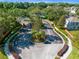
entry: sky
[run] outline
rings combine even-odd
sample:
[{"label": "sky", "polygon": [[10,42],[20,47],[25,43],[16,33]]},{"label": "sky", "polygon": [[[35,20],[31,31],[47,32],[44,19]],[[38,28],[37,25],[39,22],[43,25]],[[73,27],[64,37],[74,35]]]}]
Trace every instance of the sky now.
[{"label": "sky", "polygon": [[79,0],[0,0],[2,2],[52,2],[50,3],[55,2],[64,2],[67,3],[65,2],[70,3],[79,3]]}]

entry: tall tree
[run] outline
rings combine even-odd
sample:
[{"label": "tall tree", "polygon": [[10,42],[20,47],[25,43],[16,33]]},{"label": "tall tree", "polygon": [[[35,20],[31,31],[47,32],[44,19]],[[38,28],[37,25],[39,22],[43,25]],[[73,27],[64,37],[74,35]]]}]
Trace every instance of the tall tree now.
[{"label": "tall tree", "polygon": [[57,24],[58,25],[64,27],[65,21],[65,15],[62,15],[59,20]]}]

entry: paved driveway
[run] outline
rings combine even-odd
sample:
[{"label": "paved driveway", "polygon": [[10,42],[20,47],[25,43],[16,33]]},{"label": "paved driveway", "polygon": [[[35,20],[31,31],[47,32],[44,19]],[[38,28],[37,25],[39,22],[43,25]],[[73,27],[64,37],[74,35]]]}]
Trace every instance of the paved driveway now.
[{"label": "paved driveway", "polygon": [[[22,52],[18,55],[20,55],[22,59],[55,59],[55,57],[60,49],[63,47],[63,43],[56,43],[52,42],[51,44],[37,43],[33,46],[30,46],[28,50],[28,48],[21,49]],[[50,28],[52,27],[47,23],[45,23],[46,28],[45,31],[47,36],[48,34],[48,38],[52,39],[53,37],[50,36],[52,35],[53,36],[57,36],[58,37],[56,33],[53,31],[51,30],[54,30]],[[56,37],[54,40],[57,39]],[[59,39],[60,39],[60,38],[59,37]]]},{"label": "paved driveway", "polygon": [[[57,41],[60,40],[61,41],[60,38],[58,36],[53,30],[51,27],[49,23],[45,23],[46,24],[45,26],[46,26],[45,32],[47,36],[47,39],[46,40],[51,42],[51,44],[44,44],[44,43],[36,43],[33,46],[29,46],[29,49],[28,48],[26,48],[25,44],[27,45],[26,43],[27,43],[27,40],[23,39],[22,38],[27,38],[27,36],[26,33],[23,35],[23,37],[21,37],[21,43],[22,43],[22,42],[24,43],[24,42],[26,42],[25,44],[20,44],[20,43],[18,45],[22,45],[20,47],[17,47],[18,49],[20,49],[20,52],[19,55],[21,56],[22,59],[55,59],[56,54],[57,55],[58,52],[63,47],[63,43],[58,43],[53,41]],[[25,32],[25,30],[22,30],[23,33]],[[20,48],[24,46],[24,48]],[[28,39],[28,40],[30,40]],[[23,42],[23,41],[25,41]],[[19,42],[19,41],[18,41]],[[16,43],[17,43],[17,42]],[[16,46],[16,45],[15,45]]]},{"label": "paved driveway", "polygon": [[32,45],[28,50],[27,48],[21,49],[23,51],[18,55],[20,55],[22,59],[55,59],[55,57],[60,49],[63,47],[62,44],[57,44],[51,43],[53,44],[46,44],[48,45],[41,43],[37,43],[39,44],[35,44],[32,48]]}]

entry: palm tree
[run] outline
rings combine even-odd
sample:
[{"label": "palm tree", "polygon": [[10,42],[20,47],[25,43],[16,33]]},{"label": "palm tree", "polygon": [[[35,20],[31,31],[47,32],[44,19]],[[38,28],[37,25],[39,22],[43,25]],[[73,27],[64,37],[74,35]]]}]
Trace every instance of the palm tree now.
[{"label": "palm tree", "polygon": [[33,41],[36,42],[43,42],[45,38],[45,32],[43,31],[38,31],[40,32],[36,32],[32,34]]},{"label": "palm tree", "polygon": [[42,31],[42,25],[43,25],[42,21],[40,17],[34,14],[35,15],[31,16],[32,22],[32,35],[33,41],[38,42],[43,42],[45,37],[45,33],[46,32]]}]

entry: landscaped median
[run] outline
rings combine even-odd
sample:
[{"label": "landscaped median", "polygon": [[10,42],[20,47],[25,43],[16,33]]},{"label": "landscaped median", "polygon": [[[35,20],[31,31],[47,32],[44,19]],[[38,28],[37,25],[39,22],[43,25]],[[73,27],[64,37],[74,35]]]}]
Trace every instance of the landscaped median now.
[{"label": "landscaped median", "polygon": [[13,30],[5,39],[4,42],[5,42],[4,47],[4,51],[8,58],[9,59],[15,59],[11,52],[10,52],[9,48],[9,44],[13,37],[14,37],[18,34],[17,31],[22,27],[20,26],[18,27],[17,27],[14,29]]}]

